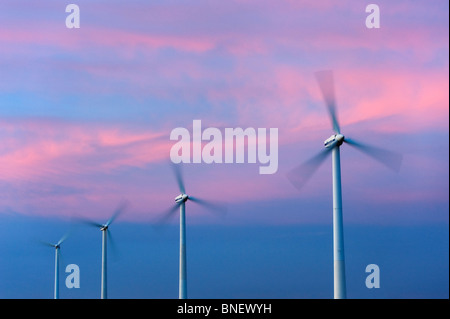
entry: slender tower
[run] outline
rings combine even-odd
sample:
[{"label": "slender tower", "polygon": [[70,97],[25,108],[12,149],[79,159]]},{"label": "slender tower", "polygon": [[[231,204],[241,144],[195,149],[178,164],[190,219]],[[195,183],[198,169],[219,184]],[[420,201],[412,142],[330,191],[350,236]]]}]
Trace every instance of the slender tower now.
[{"label": "slender tower", "polygon": [[105,226],[101,228],[102,234],[102,262],[101,281],[101,299],[107,299],[107,247],[107,226]]},{"label": "slender tower", "polygon": [[185,200],[180,205],[180,244],[179,277],[179,299],[187,299],[187,281],[186,258],[186,236],[185,213]]},{"label": "slender tower", "polygon": [[54,299],[59,299],[59,251],[60,247],[59,245],[55,245],[55,273],[54,292]]},{"label": "slender tower", "polygon": [[333,196],[333,245],[334,267],[334,299],[346,299],[345,263],[344,250],[343,223],[342,204],[341,181],[340,158],[340,146],[338,143],[332,150],[332,174]]}]

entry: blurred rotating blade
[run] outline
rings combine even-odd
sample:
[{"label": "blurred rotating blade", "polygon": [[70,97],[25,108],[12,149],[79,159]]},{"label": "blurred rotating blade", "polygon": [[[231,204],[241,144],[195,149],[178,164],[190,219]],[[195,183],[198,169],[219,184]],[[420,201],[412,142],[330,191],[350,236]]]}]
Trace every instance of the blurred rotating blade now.
[{"label": "blurred rotating blade", "polygon": [[334,83],[333,72],[329,70],[322,71],[315,72],[315,76],[321,91],[327,107],[330,116],[332,121],[333,129],[336,133],[340,134],[340,128],[337,117],[336,105],[334,87]]},{"label": "blurred rotating blade", "polygon": [[43,241],[39,241],[39,243],[46,246],[55,248],[56,245],[48,242]]},{"label": "blurred rotating blade", "polygon": [[202,206],[203,206],[212,212],[222,214],[220,215],[225,215],[227,212],[227,208],[224,204],[216,202],[206,200],[195,197],[189,196],[189,198],[188,199]]},{"label": "blurred rotating blade", "polygon": [[185,194],[185,188],[183,178],[182,176],[181,165],[177,164],[172,164],[172,167],[178,184],[180,192],[183,194]]},{"label": "blurred rotating blade", "polygon": [[94,227],[99,228],[103,227],[104,225],[93,221],[89,219],[83,218],[78,218],[75,220],[83,224]]},{"label": "blurred rotating blade", "polygon": [[106,230],[107,234],[107,241],[108,239],[107,248],[109,245],[109,249],[110,247],[112,253],[112,257],[115,259],[117,259],[120,257],[116,242],[115,241],[111,233],[110,229],[108,229]]},{"label": "blurred rotating blade", "polygon": [[127,209],[129,205],[129,203],[127,200],[123,200],[119,205],[107,222],[105,225],[105,226],[109,226],[113,221]]},{"label": "blurred rotating blade", "polygon": [[62,238],[57,242],[56,246],[57,244],[58,246],[62,244],[69,236],[69,232],[67,232],[67,233],[62,236],[64,237],[60,237]]},{"label": "blurred rotating blade", "polygon": [[292,184],[299,190],[304,186],[309,179],[321,165],[331,152],[332,148],[325,148],[320,152],[312,158],[296,167],[287,173],[287,177]]},{"label": "blurred rotating blade", "polygon": [[402,155],[398,153],[394,152],[381,148],[365,144],[366,143],[361,143],[352,139],[345,137],[344,142],[352,146],[378,161],[387,167],[391,169],[396,172],[399,172],[402,160]]},{"label": "blurred rotating blade", "polygon": [[170,218],[174,216],[175,213],[180,206],[181,203],[176,203],[176,204],[164,212],[159,216],[155,222],[155,224],[159,225],[167,223],[167,222]]}]

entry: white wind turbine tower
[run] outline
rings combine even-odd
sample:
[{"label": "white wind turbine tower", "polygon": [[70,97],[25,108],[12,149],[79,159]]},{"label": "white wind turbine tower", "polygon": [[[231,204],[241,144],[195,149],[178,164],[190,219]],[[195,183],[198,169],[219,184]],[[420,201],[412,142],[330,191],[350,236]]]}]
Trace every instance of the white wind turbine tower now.
[{"label": "white wind turbine tower", "polygon": [[173,164],[174,171],[181,194],[175,197],[175,205],[165,212],[162,216],[160,223],[166,220],[176,212],[179,207],[180,211],[180,235],[179,258],[179,299],[187,299],[187,273],[186,250],[186,222],[185,213],[186,215],[185,203],[189,200],[206,207],[214,211],[221,213],[226,213],[226,207],[222,205],[191,196],[186,194],[183,178],[179,166]]},{"label": "white wind turbine tower", "polygon": [[110,244],[113,244],[111,234],[109,228],[112,223],[119,215],[123,213],[130,203],[127,201],[122,201],[118,208],[115,211],[105,224],[98,223],[88,220],[83,219],[82,222],[100,229],[102,233],[102,250],[101,273],[101,299],[107,299],[107,241],[109,238]]},{"label": "white wind turbine tower", "polygon": [[398,171],[400,167],[402,159],[402,155],[390,151],[358,142],[341,134],[340,128],[337,117],[334,90],[334,81],[332,71],[320,71],[315,73],[319,86],[324,98],[332,123],[333,129],[335,133],[331,137],[324,141],[324,149],[318,154],[289,172],[287,177],[296,188],[301,189],[306,182],[330,154],[332,154],[332,178],[333,200],[333,245],[334,267],[334,299],[341,299],[346,298],[346,291],[345,268],[343,226],[342,204],[341,181],[340,154],[340,147],[344,142],[367,154],[385,165],[394,171]]},{"label": "white wind turbine tower", "polygon": [[55,248],[55,269],[54,288],[54,299],[59,299],[59,274],[60,254],[60,248],[62,243],[67,239],[68,235],[68,233],[67,233],[55,244],[50,243],[46,242],[40,242],[43,244],[50,247]]}]

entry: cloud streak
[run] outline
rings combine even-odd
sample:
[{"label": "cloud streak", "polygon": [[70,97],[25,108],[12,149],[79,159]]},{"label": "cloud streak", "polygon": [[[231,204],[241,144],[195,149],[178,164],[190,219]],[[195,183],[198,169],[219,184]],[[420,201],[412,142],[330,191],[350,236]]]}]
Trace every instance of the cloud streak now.
[{"label": "cloud streak", "polygon": [[[279,128],[280,161],[277,176],[262,178],[252,166],[192,166],[192,188],[213,197],[219,192],[234,202],[316,197],[327,192],[329,179],[326,167],[304,192],[299,195],[281,175],[321,149],[323,141],[333,132],[314,75],[316,70],[333,69],[335,73],[338,114],[344,133],[406,154],[415,144],[419,153],[431,143],[442,143],[442,133],[448,134],[448,19],[446,2],[379,1],[383,26],[378,30],[365,29],[365,4],[352,1],[258,1],[242,0],[218,2],[214,5],[207,1],[172,1],[156,2],[138,1],[98,3],[79,0],[82,17],[80,30],[66,30],[64,6],[50,1],[41,1],[34,12],[23,12],[24,1],[5,1],[0,15],[3,27],[0,31],[0,137],[0,176],[4,189],[12,189],[0,203],[24,211],[60,211],[107,210],[107,204],[122,196],[132,197],[137,216],[146,216],[148,210],[162,211],[171,191],[170,172],[164,169],[172,143],[169,139],[171,128],[189,126],[195,118],[209,126],[224,127]],[[422,201],[442,199],[435,172],[429,169],[424,176],[399,177],[407,186],[388,181],[392,177],[376,166],[369,173],[370,163],[348,152],[353,169],[347,176],[355,185],[365,180],[360,173],[378,176],[371,191],[381,190],[378,198],[412,200],[411,194],[423,194]],[[445,172],[442,153],[426,153],[419,161],[406,155],[404,159],[409,174],[434,164]],[[426,190],[418,186],[423,178],[435,180]],[[203,171],[215,175],[214,179],[208,178]]]}]

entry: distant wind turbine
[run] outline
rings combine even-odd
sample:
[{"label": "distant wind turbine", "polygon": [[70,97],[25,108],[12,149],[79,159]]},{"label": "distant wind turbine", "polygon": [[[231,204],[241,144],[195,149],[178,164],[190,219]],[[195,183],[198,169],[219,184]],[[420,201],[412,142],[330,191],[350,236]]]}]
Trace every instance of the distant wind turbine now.
[{"label": "distant wind turbine", "polygon": [[59,274],[60,254],[60,249],[61,245],[67,238],[69,234],[67,233],[55,244],[54,244],[47,242],[40,242],[43,244],[47,246],[55,248],[55,269],[54,288],[54,299],[59,299]]},{"label": "distant wind turbine", "polygon": [[129,205],[129,201],[122,201],[119,206],[105,224],[101,224],[88,220],[83,219],[82,222],[91,226],[98,228],[102,231],[102,250],[101,287],[101,299],[107,299],[107,239],[109,239],[110,243],[113,243],[111,234],[109,228],[113,221],[121,214],[126,210]]},{"label": "distant wind turbine", "polygon": [[334,265],[334,298],[339,299],[346,298],[345,264],[344,251],[343,224],[342,207],[341,179],[340,156],[340,147],[344,142],[350,145],[372,157],[394,171],[399,171],[402,159],[402,155],[380,148],[367,145],[348,138],[341,134],[339,123],[337,118],[336,105],[334,91],[334,81],[332,71],[318,71],[315,75],[327,107],[335,134],[324,141],[324,145],[325,149],[304,163],[296,167],[288,173],[287,177],[296,188],[301,189],[306,182],[330,154],[332,154],[332,178],[333,200],[333,243]]},{"label": "distant wind turbine", "polygon": [[226,207],[222,205],[195,197],[186,194],[184,183],[180,167],[176,165],[172,165],[174,172],[181,194],[175,197],[175,205],[173,206],[162,215],[160,222],[167,220],[170,217],[176,212],[179,207],[180,211],[180,236],[179,259],[179,299],[187,299],[187,278],[186,255],[186,222],[185,215],[186,211],[185,207],[185,203],[189,200],[217,212],[222,213],[226,213]]}]

